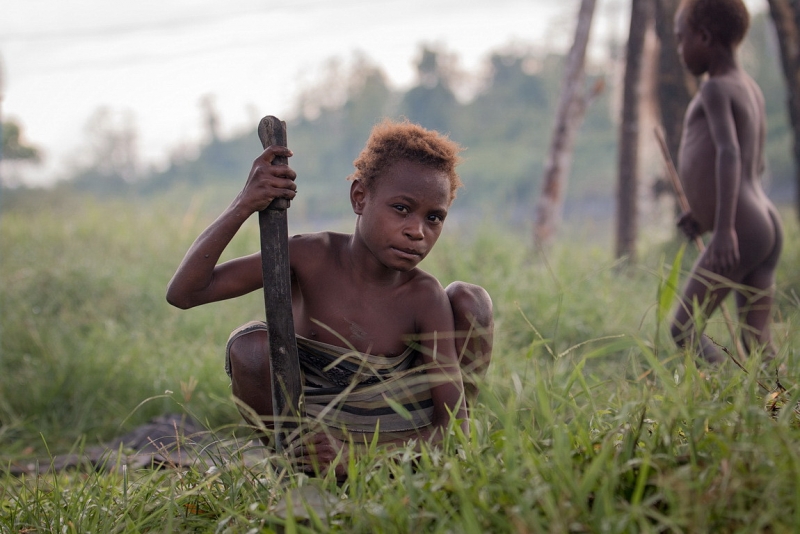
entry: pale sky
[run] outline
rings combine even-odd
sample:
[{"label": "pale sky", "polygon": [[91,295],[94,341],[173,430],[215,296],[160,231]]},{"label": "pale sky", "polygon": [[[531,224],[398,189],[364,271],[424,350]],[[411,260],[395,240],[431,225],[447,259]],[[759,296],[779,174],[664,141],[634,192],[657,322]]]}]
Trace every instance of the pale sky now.
[{"label": "pale sky", "polygon": [[[459,56],[461,68],[476,73],[490,52],[517,42],[566,50],[570,43],[579,0],[283,0],[135,0],[0,0],[0,112],[22,124],[27,141],[43,149],[47,165],[25,171],[30,183],[41,183],[64,176],[86,142],[84,127],[97,108],[107,107],[120,122],[126,114],[134,119],[142,158],[147,162],[162,163],[177,146],[196,143],[204,134],[200,100],[210,94],[221,118],[223,135],[254,127],[262,115],[290,116],[299,91],[321,77],[321,68],[334,56],[349,61],[358,51],[382,68],[395,88],[405,88],[414,82],[415,62],[422,43],[441,45]],[[629,2],[622,0],[598,0],[593,36],[626,29]]]}]

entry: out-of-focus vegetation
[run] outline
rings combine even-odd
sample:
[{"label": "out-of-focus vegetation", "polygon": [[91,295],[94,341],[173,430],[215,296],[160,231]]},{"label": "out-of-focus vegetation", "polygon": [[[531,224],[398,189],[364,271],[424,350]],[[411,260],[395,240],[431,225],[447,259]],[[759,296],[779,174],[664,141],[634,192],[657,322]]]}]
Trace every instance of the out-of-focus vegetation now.
[{"label": "out-of-focus vegetation", "polygon": [[[348,69],[333,66],[321,82],[298,96],[296,113],[287,118],[289,144],[295,154],[290,163],[295,168],[302,193],[295,205],[295,216],[322,219],[341,216],[349,211],[346,195],[340,194],[344,178],[352,172],[352,162],[364,144],[373,125],[384,117],[405,118],[446,133],[467,148],[460,171],[466,185],[453,208],[477,218],[486,213],[502,213],[516,221],[527,220],[538,196],[554,112],[560,89],[563,57],[521,45],[491,53],[483,73],[462,73],[456,67],[457,61],[443,49],[422,48],[418,63],[417,85],[401,92],[389,86],[380,67],[358,57]],[[219,121],[211,100],[203,102],[207,142],[197,150],[176,149],[167,169],[149,172],[135,156],[135,132],[128,117],[116,124],[104,108],[97,111],[87,128],[87,151],[71,180],[58,184],[58,189],[88,191],[106,198],[113,195],[164,197],[179,191],[186,195],[212,185],[226,200],[241,186],[260,147],[255,124],[238,135],[222,139],[215,129]],[[591,105],[578,136],[566,200],[566,215],[593,212],[609,215],[613,212],[613,195],[616,179],[619,64],[597,64],[588,64],[587,86],[603,77],[607,89]],[[791,132],[787,125],[785,88],[779,65],[773,26],[767,16],[757,15],[740,53],[743,65],[754,76],[766,96],[768,120],[767,153],[768,164],[767,187],[778,202],[790,202],[792,185]],[[644,163],[645,191],[663,171],[654,140],[643,134],[643,142],[651,145],[650,160]],[[6,191],[4,203],[13,203],[24,191]],[[264,101],[262,114],[276,114]],[[465,84],[474,89],[465,96]],[[619,49],[611,57],[621,56]]]},{"label": "out-of-focus vegetation", "polygon": [[[275,471],[268,462],[252,467],[230,464],[215,470],[141,470],[124,474],[82,473],[13,478],[4,467],[104,442],[159,414],[174,412],[195,416],[215,439],[242,431],[223,367],[224,344],[231,329],[264,313],[261,293],[181,312],[164,302],[165,286],[189,245],[239,189],[260,146],[254,128],[227,140],[215,135],[214,107],[206,106],[209,140],[194,156],[176,156],[166,171],[143,173],[131,147],[132,131],[100,109],[93,122],[91,148],[73,178],[49,190],[4,189],[0,224],[0,530],[12,532],[273,531],[355,532],[792,531],[800,520],[799,423],[792,407],[798,402],[800,259],[797,221],[785,210],[786,244],[777,275],[774,334],[786,393],[784,409],[771,419],[759,381],[773,387],[775,375],[758,367],[758,354],[746,363],[747,373],[730,362],[712,369],[674,347],[665,326],[671,298],[670,269],[686,272],[697,253],[687,249],[682,265],[674,261],[681,243],[673,238],[670,206],[649,210],[642,229],[641,262],[623,268],[611,260],[608,220],[615,176],[617,134],[610,90],[591,106],[576,148],[567,207],[579,205],[594,224],[566,223],[560,240],[547,250],[531,250],[526,226],[517,224],[536,198],[563,58],[526,51],[496,52],[482,90],[469,100],[455,98],[457,80],[443,51],[429,51],[420,58],[420,84],[404,93],[389,88],[378,68],[362,62],[341,78],[334,99],[330,85],[302,96],[288,130],[301,192],[290,211],[290,231],[351,228],[345,178],[372,125],[383,116],[403,117],[449,132],[467,148],[461,172],[466,184],[438,245],[422,265],[444,283],[462,279],[485,286],[494,299],[496,326],[494,358],[466,437],[454,430],[441,450],[372,450],[351,463],[348,482]],[[773,196],[791,188],[790,134],[786,125],[783,87],[766,21],[757,18],[741,57],[766,92],[770,127],[768,149]],[[258,250],[258,224],[250,220],[225,251],[224,260]],[[723,345],[732,346],[719,313],[708,324],[708,332]],[[612,79],[614,69],[593,67],[590,78]],[[287,514],[287,494],[303,511]]]},{"label": "out-of-focus vegetation", "polygon": [[2,123],[2,147],[0,147],[0,154],[4,158],[11,160],[21,160],[33,162],[38,162],[41,156],[39,149],[28,144],[21,134],[21,128],[17,121],[10,120]]},{"label": "out-of-focus vegetation", "polygon": [[[222,368],[225,340],[234,327],[264,315],[261,292],[183,312],[165,303],[165,286],[192,241],[217,215],[207,208],[217,202],[213,198],[196,196],[188,209],[174,210],[174,197],[157,202],[95,201],[83,194],[57,196],[5,210],[0,217],[0,384],[0,450],[7,454],[29,447],[42,448],[41,434],[54,450],[63,450],[82,436],[94,443],[163,412],[185,410],[214,426],[241,420],[230,399],[229,381]],[[676,350],[655,320],[654,306],[665,269],[676,255],[678,243],[662,232],[648,231],[640,266],[624,272],[616,268],[602,235],[565,228],[571,237],[545,253],[525,247],[525,229],[512,228],[486,218],[479,227],[451,224],[423,266],[445,284],[458,279],[483,285],[495,299],[497,372],[519,359],[546,358],[587,341],[618,335],[642,337],[673,355]],[[796,223],[786,216],[787,245],[779,265],[775,334],[783,357],[796,358],[796,328],[800,289]],[[258,250],[258,225],[255,219],[244,226],[224,254],[223,260]],[[718,315],[709,326],[715,337],[728,344],[726,331]],[[687,271],[695,255],[687,251],[683,266]],[[610,353],[603,366],[615,360]],[[319,229],[294,226],[299,231]]]},{"label": "out-of-focus vegetation", "polygon": [[[785,406],[774,420],[764,408],[767,394],[756,382],[774,385],[774,375],[758,368],[758,356],[746,362],[749,375],[731,363],[712,369],[674,347],[665,328],[672,289],[668,281],[680,242],[648,232],[638,266],[621,269],[612,260],[604,240],[579,228],[545,252],[525,248],[526,232],[486,219],[479,228],[450,225],[423,266],[445,284],[458,278],[484,285],[495,300],[496,327],[494,358],[467,436],[454,432],[442,450],[374,449],[352,463],[348,482],[275,471],[269,462],[247,467],[220,457],[215,470],[207,471],[201,464],[182,470],[130,470],[125,474],[84,472],[12,477],[6,467],[82,449],[117,436],[161,413],[191,414],[204,424],[210,437],[226,440],[240,421],[223,368],[224,344],[231,329],[264,313],[261,292],[182,312],[164,301],[165,285],[192,239],[211,221],[213,198],[199,194],[176,209],[177,196],[150,201],[92,200],[88,194],[48,194],[0,213],[0,527],[2,532],[213,532],[286,531],[343,532],[695,531],[791,531],[798,520],[800,424],[790,407],[799,399],[800,285],[798,224],[786,215],[786,247],[779,267],[774,330],[780,361],[788,366],[779,379],[789,390]],[[250,220],[225,253],[227,259],[258,247],[258,224]],[[319,517],[302,527],[286,511],[286,495]],[[709,323],[709,332],[722,344],[732,347],[719,313]],[[696,253],[687,249],[681,269],[683,278]]]}]

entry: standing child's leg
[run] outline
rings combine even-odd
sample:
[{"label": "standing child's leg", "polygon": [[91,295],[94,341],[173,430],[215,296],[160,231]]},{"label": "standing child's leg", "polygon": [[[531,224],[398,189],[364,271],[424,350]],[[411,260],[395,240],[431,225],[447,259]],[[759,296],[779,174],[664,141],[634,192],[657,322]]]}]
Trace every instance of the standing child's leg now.
[{"label": "standing child's leg", "polygon": [[464,383],[466,399],[469,404],[473,404],[478,394],[478,386],[485,375],[491,360],[493,343],[493,306],[491,298],[486,290],[477,285],[456,281],[447,286],[446,291],[450,301],[453,312],[455,328],[455,343],[460,362]]},{"label": "standing child's leg", "polygon": [[694,306],[695,299],[699,305],[698,313],[704,318],[708,318],[722,302],[731,289],[729,281],[707,272],[701,273],[705,253],[700,256],[693,268],[674,316],[671,327],[671,333],[674,340],[679,347],[693,346],[698,349],[701,356],[710,363],[722,363],[726,358],[715,344],[697,328]]},{"label": "standing child's leg", "polygon": [[742,285],[754,291],[738,291],[737,296],[737,305],[743,326],[742,331],[742,339],[749,354],[757,344],[764,349],[764,360],[771,360],[778,354],[771,337],[770,327],[775,288],[775,275],[783,244],[783,231],[780,217],[774,208],[770,207],[769,212],[774,238],[771,249],[765,259],[743,277]]},{"label": "standing child's leg", "polygon": [[756,279],[755,283],[747,283],[748,288],[744,288],[736,292],[736,300],[742,326],[741,338],[747,353],[751,354],[758,347],[762,348],[764,360],[770,360],[774,358],[777,351],[772,341],[770,329],[772,306],[774,298],[774,287],[770,282],[765,285]]}]

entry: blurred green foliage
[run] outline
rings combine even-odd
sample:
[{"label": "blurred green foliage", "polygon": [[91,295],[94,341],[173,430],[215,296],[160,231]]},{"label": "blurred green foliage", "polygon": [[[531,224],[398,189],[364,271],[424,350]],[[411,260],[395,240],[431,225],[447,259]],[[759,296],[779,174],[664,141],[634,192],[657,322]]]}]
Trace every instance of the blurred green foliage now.
[{"label": "blurred green foliage", "polygon": [[[187,412],[214,428],[241,421],[230,397],[230,383],[222,368],[224,348],[229,332],[239,325],[264,315],[262,292],[182,312],[165,303],[166,285],[193,239],[216,217],[217,196],[203,191],[182,200],[176,193],[157,200],[94,200],[84,193],[38,195],[34,202],[22,202],[0,214],[0,376],[0,449],[7,455],[20,453],[23,447],[41,447],[40,434],[59,452],[83,437],[90,443],[101,442],[160,413]],[[678,241],[648,231],[638,267],[621,270],[607,249],[610,236],[564,229],[571,237],[545,251],[525,246],[524,229],[514,228],[491,217],[470,226],[451,220],[437,246],[421,266],[446,284],[459,279],[485,286],[494,300],[496,323],[495,363],[490,374],[502,382],[508,367],[560,353],[589,341],[591,346],[609,336],[632,336],[673,354],[676,350],[656,320],[660,285],[680,246]],[[783,358],[796,358],[794,324],[800,306],[800,275],[794,267],[800,259],[796,220],[785,216],[787,240],[779,268],[774,331]],[[255,219],[246,223],[223,254],[223,261],[258,250],[258,225]],[[729,342],[721,317],[713,317],[709,327],[718,340]],[[680,269],[683,280],[697,252],[687,250]],[[348,231],[351,220],[323,228]],[[321,230],[323,226],[294,227],[294,231]],[[603,366],[622,355],[613,349]]]},{"label": "blurred green foliage", "polygon": [[[298,173],[299,196],[295,203],[295,214],[312,219],[337,218],[349,212],[346,178],[373,125],[386,117],[397,119],[403,117],[446,133],[466,148],[460,171],[465,184],[453,209],[467,213],[474,219],[497,213],[516,221],[528,220],[539,193],[545,158],[549,147],[553,117],[561,89],[562,56],[519,46],[490,53],[479,89],[463,97],[463,73],[457,72],[455,59],[442,49],[423,47],[417,65],[417,84],[404,91],[391,89],[381,68],[361,58],[347,70],[340,68],[298,97],[296,113],[287,119],[289,144],[295,155],[289,162]],[[225,140],[209,131],[208,140],[195,154],[186,151],[163,170],[146,173],[135,180],[90,168],[82,170],[73,180],[59,185],[62,189],[89,190],[100,196],[133,195],[162,197],[175,189],[195,192],[206,186],[234,191],[243,185],[252,161],[261,150],[254,123],[250,129]],[[587,68],[586,90],[601,78],[607,88],[590,106],[576,142],[566,201],[566,212],[591,208],[608,216],[612,215],[616,176],[618,132],[614,88],[618,65],[590,63]],[[770,19],[762,14],[755,17],[747,40],[739,53],[744,67],[755,77],[766,97],[768,120],[767,154],[769,175],[764,179],[771,194],[779,203],[790,203],[794,165],[790,154],[791,134],[787,121],[785,88]],[[655,149],[644,166],[645,188],[657,178],[663,168]],[[8,191],[6,202],[13,202],[20,192]],[[471,75],[473,85],[478,74]]]},{"label": "blurred green foliage", "polygon": [[24,160],[34,162],[38,162],[41,157],[39,149],[27,143],[22,133],[22,129],[18,122],[13,119],[8,121],[3,121],[0,125],[0,138],[1,142],[0,149],[0,158],[4,158],[12,160]]}]

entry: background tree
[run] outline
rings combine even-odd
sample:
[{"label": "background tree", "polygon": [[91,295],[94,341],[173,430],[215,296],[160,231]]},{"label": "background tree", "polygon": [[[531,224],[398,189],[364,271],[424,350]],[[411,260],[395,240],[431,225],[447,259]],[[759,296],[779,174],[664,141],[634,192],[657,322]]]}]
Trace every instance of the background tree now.
[{"label": "background tree", "polygon": [[385,116],[392,113],[393,99],[393,94],[389,87],[385,74],[379,67],[362,55],[357,55],[348,77],[347,99],[342,108],[343,122],[349,126],[344,128],[346,139],[346,150],[348,154],[354,154],[359,152],[363,146],[369,132],[376,121]]},{"label": "background tree", "polygon": [[15,169],[18,164],[23,163],[40,163],[42,159],[41,150],[33,145],[28,144],[23,135],[22,128],[14,119],[0,123],[0,137],[3,141],[0,145],[0,185],[4,186],[17,185],[21,180],[16,175]]},{"label": "background tree", "polygon": [[412,121],[427,128],[446,133],[451,131],[451,119],[455,114],[458,104],[453,89],[456,74],[454,59],[441,50],[424,46],[421,52],[421,57],[417,65],[418,85],[407,92],[404,96],[400,111]]},{"label": "background tree", "polygon": [[[674,19],[680,0],[655,0],[654,26],[659,42],[657,91],[660,119],[664,132],[664,136],[673,162],[677,162],[678,151],[681,137],[685,111],[697,87],[696,79],[686,71],[679,56],[674,31]],[[671,186],[667,183],[667,190],[671,192]]]},{"label": "background tree", "polygon": [[[417,83],[409,89],[393,89],[379,66],[362,55],[330,62],[329,71],[316,75],[285,118],[289,126],[289,141],[296,155],[291,161],[302,182],[302,198],[292,204],[296,220],[338,219],[349,213],[344,177],[352,172],[352,163],[367,138],[372,125],[384,118],[423,117],[425,108],[405,109],[413,100],[405,95],[437,77],[450,87],[452,109],[447,119],[450,136],[467,148],[459,171],[466,186],[459,193],[452,221],[478,222],[486,218],[520,227],[533,224],[541,194],[558,105],[564,93],[564,78],[569,66],[568,55],[518,40],[488,54],[481,68],[469,73],[456,71],[451,57],[435,48],[436,62],[427,60]],[[569,227],[604,239],[613,234],[624,60],[612,65],[598,54],[587,56],[580,92],[597,98],[587,106],[568,161],[569,187],[562,183],[557,214],[570,220]],[[132,191],[160,197],[174,193],[177,203],[196,197],[228,199],[238,191],[260,146],[255,130],[256,118],[250,127],[218,138],[213,147],[208,134],[198,144],[188,141],[174,151],[169,164],[141,174],[131,183],[106,179],[95,171],[93,183],[88,180],[97,146],[86,142],[79,152],[83,166],[71,168],[74,179],[58,186],[108,193],[113,182],[128,196]],[[788,148],[792,138],[784,102],[786,92],[770,16],[766,13],[756,13],[740,55],[744,67],[754,76],[766,96],[769,128],[767,134],[768,192],[779,204],[794,196],[794,168]],[[654,151],[640,154],[642,172],[649,167],[658,175],[663,170],[650,127],[642,127],[642,148],[650,146]],[[593,82],[619,70],[620,83],[611,90],[592,94]],[[576,20],[573,14],[554,28],[557,33],[574,35]],[[611,58],[622,57],[626,43],[613,41]],[[116,110],[108,122],[113,131],[124,127]],[[648,225],[663,226],[666,222],[641,219],[640,232]],[[680,120],[682,112],[664,112],[664,118]],[[666,15],[667,36],[672,37],[672,18]],[[208,120],[198,108],[198,125]],[[627,12],[629,1],[615,3]],[[275,112],[267,107],[254,115]]]},{"label": "background tree", "polygon": [[595,0],[582,0],[578,15],[573,44],[567,58],[567,62],[563,77],[562,91],[556,113],[556,118],[545,168],[541,195],[536,207],[534,227],[534,242],[544,244],[552,240],[560,220],[566,182],[570,169],[575,137],[586,111],[588,97],[584,91],[583,83],[585,75],[585,58],[595,7]]},{"label": "background tree", "polygon": [[129,185],[138,179],[141,173],[138,149],[138,135],[132,113],[128,112],[117,115],[105,106],[97,109],[87,122],[84,128],[86,139],[86,148],[81,151],[82,158],[73,163],[76,167],[74,182],[77,189],[91,190],[105,194],[126,191]]},{"label": "background tree", "polygon": [[787,103],[789,120],[793,133],[793,146],[792,150],[794,162],[795,186],[796,193],[795,200],[796,212],[800,218],[800,2],[789,0],[768,0],[769,8],[776,30],[780,50],[781,62],[787,86]]},{"label": "background tree", "polygon": [[203,114],[203,123],[209,145],[214,145],[220,141],[220,136],[219,132],[220,124],[220,120],[219,113],[217,109],[214,96],[210,94],[208,94],[201,97],[199,104]]},{"label": "background tree", "polygon": [[639,112],[642,60],[644,54],[645,34],[652,17],[653,0],[633,0],[632,5],[629,35],[626,51],[626,63],[623,87],[622,121],[620,125],[617,199],[616,230],[616,258],[627,257],[631,262],[636,260],[636,239],[638,231],[637,210],[638,178]]},{"label": "background tree", "polygon": [[22,134],[22,128],[16,120],[3,121],[2,128],[2,158],[9,160],[19,160],[37,163],[41,161],[41,152],[37,147],[27,144]]},{"label": "background tree", "polygon": [[[357,54],[347,70],[340,69],[338,81],[310,89],[304,103],[307,109],[317,109],[318,113],[288,121],[288,140],[297,155],[290,161],[303,185],[305,194],[293,203],[293,209],[302,210],[311,217],[325,217],[344,210],[349,206],[346,195],[339,194],[344,182],[344,178],[353,172],[353,162],[364,145],[373,126],[383,118],[396,114],[400,97],[389,89],[384,71],[361,54]],[[333,86],[337,103],[331,102],[325,87]],[[313,104],[312,95],[318,95],[324,99]]]},{"label": "background tree", "polygon": [[233,172],[239,165],[239,154],[226,149],[223,144],[220,132],[221,117],[217,108],[214,95],[210,94],[203,96],[199,101],[199,105],[202,115],[202,123],[205,134],[204,162],[212,173],[223,175]]}]

